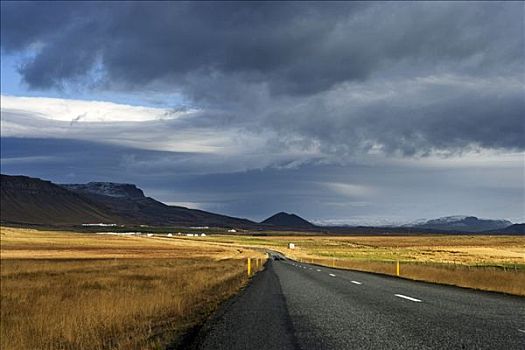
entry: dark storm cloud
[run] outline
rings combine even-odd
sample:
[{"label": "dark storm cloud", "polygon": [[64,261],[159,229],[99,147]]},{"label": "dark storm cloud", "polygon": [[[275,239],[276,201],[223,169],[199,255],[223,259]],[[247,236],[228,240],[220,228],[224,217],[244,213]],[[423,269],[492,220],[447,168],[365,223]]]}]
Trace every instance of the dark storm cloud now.
[{"label": "dark storm cloud", "polygon": [[[525,101],[523,88],[520,83],[510,80],[460,80],[446,75],[446,77],[383,83],[385,86],[363,84],[347,86],[297,105],[280,106],[268,118],[268,122],[281,130],[294,130],[303,136],[309,146],[317,143],[324,153],[339,155],[378,150],[387,153],[399,153],[405,155],[425,155],[437,150],[445,150],[449,152],[459,152],[477,147],[499,149],[525,149]],[[370,91],[374,91],[373,96],[367,96]],[[329,119],[331,127],[325,125]]]},{"label": "dark storm cloud", "polygon": [[38,43],[44,45],[21,70],[27,82],[37,87],[52,86],[90,70],[95,63],[95,57],[99,57],[109,79],[129,86],[140,86],[158,80],[176,81],[194,74],[234,74],[251,81],[268,83],[279,92],[312,93],[322,91],[339,82],[366,78],[383,64],[391,64],[404,59],[414,62],[429,59],[432,65],[441,60],[461,60],[480,54],[486,55],[482,62],[497,58],[497,66],[520,60],[523,47],[520,4],[420,4],[300,3],[137,3],[81,4],[57,3],[26,3],[21,5],[3,2],[2,7],[2,45],[8,51],[19,50]]},{"label": "dark storm cloud", "polygon": [[[18,5],[2,3],[2,44],[7,51],[19,50],[40,42],[43,46],[36,56],[20,68],[26,82],[35,87],[53,87],[90,70],[95,63],[95,58],[100,58],[108,80],[131,87],[142,86],[157,80],[174,82],[193,74],[240,74],[245,79],[268,82],[267,78],[280,80],[281,85],[289,85],[289,90],[313,90],[333,84],[333,79],[364,77],[369,69],[357,60],[345,69],[344,77],[338,77],[340,68],[335,66],[320,68],[315,61],[319,54],[331,61],[329,53],[320,47],[339,20],[347,17],[359,4],[332,4],[323,7],[300,4],[224,3],[125,3],[66,5],[43,3]],[[316,80],[304,85],[303,69],[311,72],[318,69]]]},{"label": "dark storm cloud", "polygon": [[425,154],[438,150],[457,152],[466,147],[524,149],[524,44],[522,3],[238,3],[113,2],[109,3],[2,3],[2,49],[7,53],[25,52],[28,56],[19,68],[24,80],[32,88],[62,88],[70,83],[79,83],[102,89],[128,90],[147,89],[181,92],[193,105],[215,111],[197,121],[221,128],[224,124],[273,131],[279,136],[272,143],[320,149],[324,153],[336,156],[377,149],[386,153],[397,152],[406,155]]}]

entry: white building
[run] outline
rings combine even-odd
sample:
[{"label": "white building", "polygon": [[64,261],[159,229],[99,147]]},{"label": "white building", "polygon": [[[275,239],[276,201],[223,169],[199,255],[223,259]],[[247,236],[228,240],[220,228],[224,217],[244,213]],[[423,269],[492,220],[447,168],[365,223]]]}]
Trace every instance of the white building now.
[{"label": "white building", "polygon": [[295,244],[293,243],[288,243],[288,248],[291,249],[295,249]]},{"label": "white building", "polygon": [[234,233],[238,232],[234,229],[230,229],[226,232]]},{"label": "white building", "polygon": [[97,223],[85,223],[81,225],[87,227],[91,226],[106,227],[116,227],[117,225],[118,224],[113,224]]}]

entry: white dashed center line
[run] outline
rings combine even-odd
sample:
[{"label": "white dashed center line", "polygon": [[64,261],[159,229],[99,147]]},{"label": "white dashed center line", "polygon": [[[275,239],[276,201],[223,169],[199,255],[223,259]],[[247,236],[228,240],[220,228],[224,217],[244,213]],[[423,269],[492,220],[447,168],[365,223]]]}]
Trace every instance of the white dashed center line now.
[{"label": "white dashed center line", "polygon": [[421,302],[421,300],[407,296],[399,294],[395,294],[395,296],[401,298],[416,302]]},{"label": "white dashed center line", "polygon": [[329,275],[333,277],[336,277],[336,275],[331,273]]},{"label": "white dashed center line", "polygon": [[319,269],[317,269],[317,272],[321,272],[321,270]]},{"label": "white dashed center line", "polygon": [[525,333],[525,330],[519,329],[517,330],[520,332]]},{"label": "white dashed center line", "polygon": [[362,283],[357,281],[352,280],[351,283],[359,285],[363,284]]}]

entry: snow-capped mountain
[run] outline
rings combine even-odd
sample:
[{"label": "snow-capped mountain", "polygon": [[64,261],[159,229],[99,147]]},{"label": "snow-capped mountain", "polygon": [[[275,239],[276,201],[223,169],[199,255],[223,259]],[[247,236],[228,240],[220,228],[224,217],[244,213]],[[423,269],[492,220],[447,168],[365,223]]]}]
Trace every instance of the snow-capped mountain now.
[{"label": "snow-capped mountain", "polygon": [[480,232],[501,229],[512,225],[512,222],[505,220],[481,219],[474,216],[456,215],[454,216],[450,216],[429,220],[425,222],[411,225],[411,227],[449,231]]}]

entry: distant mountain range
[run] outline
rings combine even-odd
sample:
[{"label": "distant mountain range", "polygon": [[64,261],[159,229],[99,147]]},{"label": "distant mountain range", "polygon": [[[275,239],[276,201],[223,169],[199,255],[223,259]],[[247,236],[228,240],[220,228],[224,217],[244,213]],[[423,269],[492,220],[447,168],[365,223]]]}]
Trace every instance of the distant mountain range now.
[{"label": "distant mountain range", "polygon": [[492,231],[501,229],[511,226],[512,222],[505,220],[500,220],[482,219],[472,216],[449,216],[430,220],[425,222],[413,225],[410,227],[426,229],[449,231],[475,232]]},{"label": "distant mountain range", "polygon": [[59,185],[41,179],[22,176],[1,175],[0,192],[1,205],[0,216],[1,223],[14,224],[28,224],[62,226],[69,226],[98,223],[126,225],[175,226],[202,226],[256,230],[292,230],[341,234],[361,233],[359,234],[420,233],[459,232],[472,233],[477,232],[507,234],[525,234],[525,224],[514,224],[506,220],[479,219],[472,216],[453,216],[430,220],[403,227],[337,227],[317,226],[295,214],[280,212],[259,223],[244,219],[176,206],[170,206],[144,195],[143,191],[132,184],[125,184],[106,182],[92,182],[85,184],[65,184]]}]

